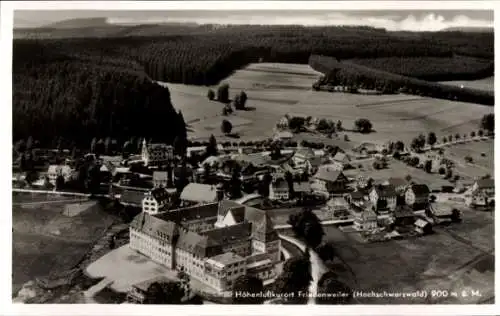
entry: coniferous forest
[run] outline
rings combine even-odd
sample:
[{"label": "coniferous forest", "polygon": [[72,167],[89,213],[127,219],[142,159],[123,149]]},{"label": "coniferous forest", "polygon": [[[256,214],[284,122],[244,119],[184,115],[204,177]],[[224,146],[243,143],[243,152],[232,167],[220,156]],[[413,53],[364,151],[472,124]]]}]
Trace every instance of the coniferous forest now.
[{"label": "coniferous forest", "polygon": [[167,26],[143,27],[132,26],[128,27],[119,26],[115,33],[107,30],[106,38],[95,37],[15,39],[13,45],[13,106],[14,140],[32,136],[44,143],[61,136],[74,143],[87,145],[93,137],[113,137],[119,139],[127,139],[132,136],[146,137],[169,143],[178,135],[185,132],[183,120],[171,103],[168,90],[156,84],[151,80],[212,86],[246,64],[259,61],[307,64],[311,55],[322,55],[390,73],[432,81],[476,79],[493,75],[494,57],[493,33],[439,32],[435,33],[393,32],[367,27],[244,26],[210,27],[204,26],[190,27],[188,32],[181,28],[171,29]]}]

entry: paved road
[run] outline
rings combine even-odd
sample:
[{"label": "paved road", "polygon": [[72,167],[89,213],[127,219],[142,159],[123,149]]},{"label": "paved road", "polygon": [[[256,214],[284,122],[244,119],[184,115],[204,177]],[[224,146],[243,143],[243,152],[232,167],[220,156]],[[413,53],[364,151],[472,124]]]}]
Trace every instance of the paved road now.
[{"label": "paved road", "polygon": [[[309,287],[309,293],[312,294],[308,301],[308,304],[315,304],[315,299],[314,297],[317,293],[318,283],[321,277],[324,273],[328,271],[324,264],[315,251],[309,249],[311,263],[311,267],[312,281]],[[304,252],[306,249],[306,245],[301,241],[295,238],[290,236],[280,235],[280,238],[290,242],[294,244]]]}]

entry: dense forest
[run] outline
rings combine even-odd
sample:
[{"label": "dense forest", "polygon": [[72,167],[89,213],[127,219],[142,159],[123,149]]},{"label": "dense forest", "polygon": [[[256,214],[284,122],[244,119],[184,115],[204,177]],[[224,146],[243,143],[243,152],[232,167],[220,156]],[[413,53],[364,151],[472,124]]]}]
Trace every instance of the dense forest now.
[{"label": "dense forest", "polygon": [[314,69],[325,74],[319,84],[324,85],[328,84],[335,85],[340,85],[350,87],[368,89],[374,89],[388,93],[393,93],[399,91],[410,94],[445,99],[489,105],[494,105],[494,95],[492,92],[459,87],[437,83],[400,75],[356,64],[348,61],[342,62],[329,56],[311,55],[309,62],[310,66]]},{"label": "dense forest", "polygon": [[43,144],[49,144],[56,138],[62,137],[68,143],[89,146],[92,138],[96,137],[101,138],[110,137],[120,140],[135,136],[147,137],[171,143],[175,136],[185,132],[183,118],[175,110],[170,101],[169,91],[151,81],[138,64],[131,61],[108,58],[98,58],[83,55],[79,58],[72,56],[65,56],[63,51],[51,51],[43,43],[39,46],[35,43],[16,43],[13,64],[13,132],[14,140],[27,138],[32,136]]},{"label": "dense forest", "polygon": [[[180,83],[206,85],[216,84],[234,71],[252,62],[308,63],[311,54],[330,56],[343,60],[355,58],[357,64],[383,69],[406,75],[418,68],[417,78],[462,80],[489,74],[494,59],[493,33],[438,32],[434,33],[393,32],[367,27],[246,26],[155,26],[106,27],[103,37],[77,37],[94,35],[91,30],[71,29],[57,30],[75,38],[68,38],[38,39],[14,39],[13,101],[14,139],[34,135],[43,140],[64,135],[79,143],[95,137],[119,136],[125,138],[132,136],[156,137],[169,143],[179,132],[184,133],[181,120],[170,102],[168,90],[152,83],[150,79]],[[387,66],[393,58],[399,60],[399,65]],[[41,30],[46,33],[51,34],[51,30]],[[401,59],[405,65],[401,68]]]}]

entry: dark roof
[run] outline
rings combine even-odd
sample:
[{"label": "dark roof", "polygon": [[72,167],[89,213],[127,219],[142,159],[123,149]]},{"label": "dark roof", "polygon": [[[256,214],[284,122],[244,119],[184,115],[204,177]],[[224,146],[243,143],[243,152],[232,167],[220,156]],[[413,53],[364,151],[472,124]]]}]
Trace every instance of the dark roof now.
[{"label": "dark roof", "polygon": [[245,210],[245,206],[234,201],[228,200],[223,200],[218,203],[218,215],[224,217],[225,217],[227,213],[231,210],[235,209],[239,209],[244,211]]},{"label": "dark roof", "polygon": [[168,241],[170,244],[178,232],[176,224],[173,222],[163,220],[144,212],[142,212],[134,218],[130,224],[130,227],[143,233],[147,235]]},{"label": "dark roof", "polygon": [[211,218],[216,219],[218,210],[218,203],[209,203],[211,204],[197,205],[190,207],[173,210],[168,212],[155,215],[158,218],[165,221],[172,221],[181,224],[184,222],[187,222],[204,218],[206,219]]},{"label": "dark roof", "polygon": [[389,197],[396,196],[395,186],[394,188],[394,186],[389,184],[390,185],[379,185],[374,187],[379,197]]},{"label": "dark roof", "polygon": [[165,171],[154,171],[153,174],[153,181],[166,181],[168,178],[168,173]]},{"label": "dark roof", "polygon": [[150,193],[153,198],[159,202],[160,202],[164,201],[168,199],[169,195],[166,189],[162,188],[156,188],[152,190],[151,189]]},{"label": "dark roof", "polygon": [[271,182],[272,187],[275,189],[288,190],[288,184],[285,180],[281,178],[277,178],[276,180]]},{"label": "dark roof", "polygon": [[229,211],[232,215],[235,221],[239,223],[244,221],[245,213],[245,209],[244,207],[240,208],[236,207],[238,208],[234,208]]},{"label": "dark roof", "polygon": [[210,243],[209,238],[192,231],[185,229],[179,229],[179,237],[177,243],[177,247],[187,252],[203,258],[206,257],[210,257],[222,253],[222,248],[220,244]]},{"label": "dark roof", "polygon": [[494,181],[495,180],[490,178],[488,179],[483,179],[477,180],[478,187],[481,189],[490,188],[494,188],[495,184]]},{"label": "dark roof", "polygon": [[350,193],[349,194],[351,198],[351,199],[360,200],[358,199],[363,199],[365,195],[363,192],[359,191],[355,191]]},{"label": "dark roof", "polygon": [[408,183],[405,179],[401,178],[396,178],[392,177],[390,178],[389,178],[387,182],[392,185],[396,187],[403,186],[407,185]]},{"label": "dark roof", "polygon": [[331,167],[325,167],[327,166],[323,167],[320,167],[314,177],[321,180],[329,181],[333,182],[338,180],[339,177],[343,177],[343,176],[342,172]]},{"label": "dark roof", "polygon": [[415,185],[411,185],[410,189],[416,194],[414,195],[425,195],[430,193],[430,190],[428,186],[424,184],[413,184]]},{"label": "dark roof", "polygon": [[122,203],[138,205],[142,205],[142,201],[145,196],[145,192],[128,190],[125,190],[121,193],[120,198],[120,202]]},{"label": "dark roof", "polygon": [[220,228],[207,231],[203,234],[208,237],[211,244],[225,245],[225,244],[247,240],[251,237],[252,228],[252,224],[247,222],[238,224],[227,226]]}]

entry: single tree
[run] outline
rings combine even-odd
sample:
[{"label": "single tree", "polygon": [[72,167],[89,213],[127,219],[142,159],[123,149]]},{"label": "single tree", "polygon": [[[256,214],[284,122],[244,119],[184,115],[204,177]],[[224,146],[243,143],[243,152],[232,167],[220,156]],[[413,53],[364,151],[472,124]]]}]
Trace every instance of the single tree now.
[{"label": "single tree", "polygon": [[361,119],[357,119],[354,124],[357,131],[361,133],[368,133],[372,131],[372,124],[369,120],[364,118],[359,118]]},{"label": "single tree", "polygon": [[448,140],[446,136],[443,136],[442,141],[443,143],[447,143]]},{"label": "single tree", "polygon": [[432,171],[432,161],[430,160],[426,160],[424,167],[424,169],[427,173],[431,173]]},{"label": "single tree", "polygon": [[448,137],[448,142],[452,142],[453,141],[453,137],[454,136],[450,135]]},{"label": "single tree", "polygon": [[434,132],[430,132],[428,135],[427,142],[431,147],[437,142],[437,138]]},{"label": "single tree", "polygon": [[461,137],[459,133],[456,133],[455,135],[455,139],[458,141]]},{"label": "single tree", "polygon": [[209,139],[209,142],[206,148],[206,156],[217,156],[218,152],[218,148],[217,144],[216,139],[213,134],[212,134]]},{"label": "single tree", "polygon": [[280,275],[276,280],[274,286],[275,292],[289,295],[284,295],[285,303],[302,304],[307,302],[307,295],[299,295],[300,291],[303,294],[308,292],[309,285],[312,280],[311,268],[311,264],[307,257],[303,256],[289,258],[284,264],[282,273]]},{"label": "single tree", "polygon": [[230,181],[230,192],[231,198],[240,198],[242,194],[241,193],[241,189],[242,183],[240,178],[241,176],[240,168],[237,164],[233,169],[232,171],[232,175]]},{"label": "single tree", "polygon": [[343,131],[342,122],[341,120],[338,120],[336,124],[336,129],[339,131]]},{"label": "single tree", "polygon": [[227,84],[223,84],[217,88],[217,100],[220,102],[225,103],[229,102],[229,85]]},{"label": "single tree", "polygon": [[492,113],[488,114],[487,114],[482,117],[480,127],[485,130],[490,134],[494,132],[494,114]]},{"label": "single tree", "polygon": [[285,181],[287,182],[290,199],[294,197],[294,190],[293,175],[288,171],[286,171],[284,177],[285,175]]},{"label": "single tree", "polygon": [[166,283],[153,282],[148,288],[146,292],[146,299],[145,304],[180,304],[184,295],[184,293],[179,283],[177,282],[164,282]]},{"label": "single tree", "polygon": [[482,129],[481,128],[478,132],[478,134],[481,138],[484,134],[484,133]]},{"label": "single tree", "polygon": [[223,120],[221,126],[221,131],[226,135],[231,133],[232,129],[232,124],[227,120]]},{"label": "single tree", "polygon": [[60,174],[56,177],[55,186],[56,191],[60,191],[64,189],[65,181],[64,176],[63,178],[62,174]]},{"label": "single tree", "polygon": [[468,156],[464,157],[465,162],[468,163],[472,163],[473,162],[473,158],[471,156]]},{"label": "single tree", "polygon": [[470,137],[473,138],[476,136],[475,130],[474,132],[473,130],[470,134]]},{"label": "single tree", "polygon": [[215,92],[211,89],[209,89],[207,95],[208,99],[211,101],[213,101],[215,97]]},{"label": "single tree", "polygon": [[443,167],[440,167],[438,171],[440,175],[444,175],[446,171],[447,170]]}]

